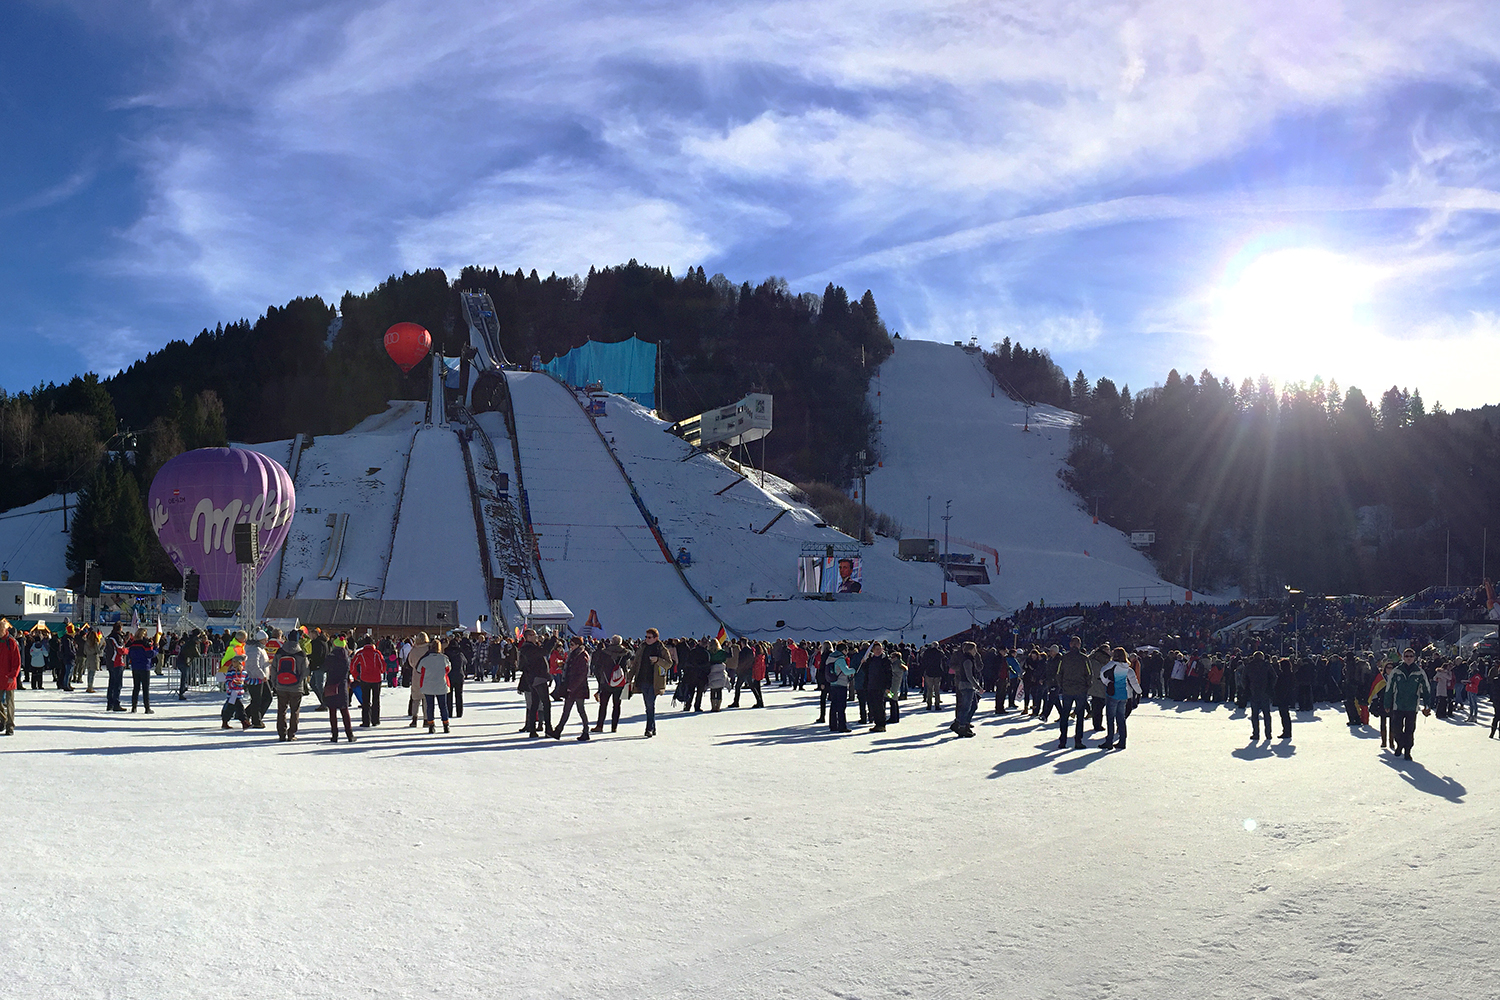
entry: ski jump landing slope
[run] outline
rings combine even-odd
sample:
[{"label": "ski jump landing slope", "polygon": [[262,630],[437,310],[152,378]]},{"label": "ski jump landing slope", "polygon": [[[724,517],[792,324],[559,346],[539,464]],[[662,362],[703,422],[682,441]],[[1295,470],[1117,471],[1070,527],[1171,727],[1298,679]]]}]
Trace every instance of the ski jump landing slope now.
[{"label": "ski jump landing slope", "polygon": [[668,634],[713,635],[720,625],[685,586],[646,523],[610,453],[571,392],[545,374],[507,372],[516,425],[522,477],[541,556],[541,566],[553,598],[564,601],[575,612],[574,629],[582,631],[590,611],[596,611],[605,633],[639,637],[649,627],[658,627]]},{"label": "ski jump landing slope", "polygon": [[730,628],[757,639],[792,638],[935,638],[949,635],[999,614],[978,596],[950,584],[948,608],[937,604],[943,584],[937,565],[898,560],[895,540],[883,538],[863,548],[863,592],[857,595],[838,595],[834,601],[806,600],[796,595],[797,557],[807,551],[821,555],[827,545],[848,546],[855,540],[821,523],[821,517],[802,502],[791,485],[773,476],[762,477],[751,469],[748,478],[711,455],[693,452],[686,442],[667,432],[667,425],[639,405],[613,395],[598,422],[675,552],[679,546],[689,549],[693,562],[684,572],[699,592],[707,597]]},{"label": "ski jump landing slope", "polygon": [[[954,346],[903,339],[872,381],[869,400],[879,420],[881,467],[868,477],[869,503],[902,523],[907,537],[921,537],[928,528],[928,500],[931,496],[931,533],[942,545],[944,504],[951,499],[950,540],[953,553],[984,553],[966,543],[992,547],[999,551],[1000,565],[986,589],[999,604],[1012,608],[1043,599],[1049,604],[1123,602],[1134,588],[1167,586],[1121,531],[1092,521],[1081,500],[1059,481],[1077,415],[1049,406],[1032,407],[1027,433],[1025,407],[998,391],[991,397],[991,379],[978,357]],[[1183,588],[1173,587],[1172,598],[1183,601]]]},{"label": "ski jump landing slope", "polygon": [[471,498],[461,445],[454,431],[444,426],[423,427],[415,436],[400,503],[383,598],[391,600],[458,600],[461,624],[471,627],[481,616],[490,613],[487,589],[480,559]]}]

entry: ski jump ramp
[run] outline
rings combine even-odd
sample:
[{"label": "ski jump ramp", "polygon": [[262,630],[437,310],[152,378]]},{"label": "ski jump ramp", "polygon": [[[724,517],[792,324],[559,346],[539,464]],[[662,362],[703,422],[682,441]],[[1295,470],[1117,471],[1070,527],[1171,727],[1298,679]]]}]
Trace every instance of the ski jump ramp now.
[{"label": "ski jump ramp", "polygon": [[721,626],[687,588],[656,540],[616,463],[571,392],[544,373],[507,372],[522,467],[521,473],[543,568],[552,597],[566,602],[577,615],[572,628],[581,632],[593,611],[605,633],[637,637],[653,626],[666,635],[714,635]]}]

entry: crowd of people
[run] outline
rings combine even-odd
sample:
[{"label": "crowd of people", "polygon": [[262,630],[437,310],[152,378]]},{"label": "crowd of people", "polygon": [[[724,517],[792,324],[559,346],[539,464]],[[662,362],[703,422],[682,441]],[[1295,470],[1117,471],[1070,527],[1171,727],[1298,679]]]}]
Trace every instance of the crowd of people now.
[{"label": "crowd of people", "polygon": [[[382,700],[401,699],[405,726],[446,733],[464,711],[464,685],[471,680],[515,683],[526,704],[522,732],[532,739],[560,739],[576,713],[579,741],[619,728],[623,705],[640,696],[646,738],[656,736],[658,697],[684,713],[764,706],[765,685],[818,693],[817,726],[848,734],[856,723],[877,734],[901,721],[905,701],[917,692],[926,711],[941,711],[947,695],[954,714],[948,728],[960,738],[972,737],[981,700],[991,698],[995,715],[1018,713],[1047,725],[1056,711],[1060,749],[1084,749],[1086,724],[1107,749],[1126,749],[1129,715],[1143,699],[1224,705],[1250,716],[1252,741],[1273,739],[1272,708],[1279,712],[1279,739],[1290,739],[1294,712],[1311,711],[1317,703],[1343,702],[1350,726],[1379,725],[1382,747],[1410,758],[1416,711],[1477,721],[1481,695],[1500,703],[1500,664],[1490,659],[1445,656],[1435,644],[1407,648],[1400,656],[1355,651],[1333,642],[1295,642],[1289,656],[1284,634],[1238,634],[1230,647],[1214,639],[1226,619],[1287,614],[1285,607],[1261,606],[1133,605],[1040,613],[1031,608],[942,642],[750,640],[725,636],[664,638],[654,629],[635,641],[616,636],[602,640],[527,629],[511,638],[463,631],[402,637],[309,629],[166,633],[42,625],[13,636],[9,621],[0,621],[0,730],[14,733],[16,687],[40,688],[49,673],[59,690],[96,693],[97,673],[105,672],[104,710],[151,713],[151,681],[175,667],[179,700],[197,683],[223,691],[220,729],[263,730],[273,702],[278,740],[297,741],[305,699],[328,714],[331,742],[356,741],[351,710],[358,707],[361,729],[382,725]],[[1329,604],[1311,618],[1290,617],[1285,624],[1330,635],[1339,629]],[[1056,621],[1060,613],[1076,633],[1057,642],[1039,641],[1041,619]],[[123,705],[126,670],[131,680],[130,708]],[[1110,637],[1086,646],[1083,634]]]}]

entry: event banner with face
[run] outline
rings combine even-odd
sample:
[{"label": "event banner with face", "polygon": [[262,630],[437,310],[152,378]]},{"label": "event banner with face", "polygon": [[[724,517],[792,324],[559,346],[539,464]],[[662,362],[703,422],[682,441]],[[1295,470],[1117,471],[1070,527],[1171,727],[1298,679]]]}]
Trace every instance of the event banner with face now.
[{"label": "event banner with face", "polygon": [[798,559],[798,588],[800,593],[829,593],[856,594],[862,591],[862,559],[856,556],[831,557],[803,556]]}]

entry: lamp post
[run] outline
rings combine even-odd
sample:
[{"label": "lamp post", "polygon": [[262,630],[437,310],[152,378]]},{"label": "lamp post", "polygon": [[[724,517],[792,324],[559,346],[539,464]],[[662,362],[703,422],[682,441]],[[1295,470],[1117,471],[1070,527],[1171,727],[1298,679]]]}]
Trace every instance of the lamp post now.
[{"label": "lamp post", "polygon": [[952,501],[948,500],[945,505],[945,512],[942,518],[945,524],[944,554],[943,561],[943,586],[941,598],[941,605],[945,607],[948,605],[947,579],[948,575],[949,547],[949,522],[951,518],[950,510]]}]

